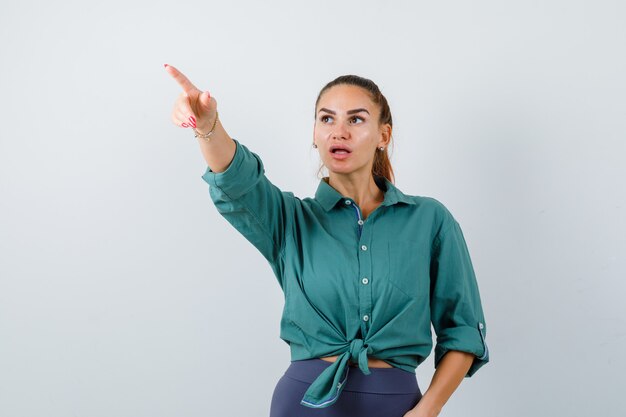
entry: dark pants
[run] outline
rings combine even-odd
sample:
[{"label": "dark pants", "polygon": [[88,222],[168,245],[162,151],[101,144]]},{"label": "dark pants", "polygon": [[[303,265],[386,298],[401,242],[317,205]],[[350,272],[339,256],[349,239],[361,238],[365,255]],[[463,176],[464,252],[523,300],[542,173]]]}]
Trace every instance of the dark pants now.
[{"label": "dark pants", "polygon": [[285,373],[279,380],[275,388],[271,402],[270,417],[307,417],[311,416],[322,417],[401,417],[416,405],[422,396],[415,374],[398,368],[369,368],[372,374],[364,375],[358,367],[350,367],[347,382],[337,402],[326,408],[312,408],[299,404],[305,392],[316,377],[332,363],[319,359],[308,359],[310,360],[292,361]]}]

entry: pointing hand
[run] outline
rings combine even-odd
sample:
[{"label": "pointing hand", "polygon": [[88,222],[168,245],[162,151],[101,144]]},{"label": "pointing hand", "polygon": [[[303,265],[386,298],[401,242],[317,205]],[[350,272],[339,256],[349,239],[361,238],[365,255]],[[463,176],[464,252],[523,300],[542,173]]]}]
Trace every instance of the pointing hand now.
[{"label": "pointing hand", "polygon": [[200,90],[183,74],[177,69],[171,65],[165,64],[166,71],[173,77],[183,90],[176,100],[172,113],[172,122],[178,126],[185,128],[191,127],[196,128],[200,134],[209,132],[214,122],[217,115],[217,103],[215,98],[211,97],[208,91],[204,92]]}]

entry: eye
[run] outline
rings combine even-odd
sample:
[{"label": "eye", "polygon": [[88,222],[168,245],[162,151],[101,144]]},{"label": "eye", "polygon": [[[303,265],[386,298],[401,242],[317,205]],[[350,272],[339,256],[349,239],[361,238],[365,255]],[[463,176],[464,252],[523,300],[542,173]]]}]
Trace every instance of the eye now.
[{"label": "eye", "polygon": [[320,122],[321,120],[324,124],[325,123],[327,119],[332,119],[332,117],[327,115],[322,115],[320,118]]},{"label": "eye", "polygon": [[362,117],[358,116],[354,116],[350,119],[353,121],[357,119],[358,119],[362,122],[361,123],[365,120]]}]

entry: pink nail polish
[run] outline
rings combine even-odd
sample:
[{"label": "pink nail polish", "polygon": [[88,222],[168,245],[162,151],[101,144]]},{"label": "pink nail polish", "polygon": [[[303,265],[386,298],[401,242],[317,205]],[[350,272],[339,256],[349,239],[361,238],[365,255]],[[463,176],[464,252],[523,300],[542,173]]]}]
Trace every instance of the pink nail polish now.
[{"label": "pink nail polish", "polygon": [[167,67],[168,65],[169,64],[164,64],[164,67]]},{"label": "pink nail polish", "polygon": [[186,128],[189,127],[186,123],[182,123],[181,126]]}]

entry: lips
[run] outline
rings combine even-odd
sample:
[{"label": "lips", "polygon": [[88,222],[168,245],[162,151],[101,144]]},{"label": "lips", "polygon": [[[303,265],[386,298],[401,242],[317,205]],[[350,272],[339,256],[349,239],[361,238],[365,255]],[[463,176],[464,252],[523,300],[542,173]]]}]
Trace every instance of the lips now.
[{"label": "lips", "polygon": [[345,151],[346,153],[350,153],[351,151],[348,147],[341,145],[334,145],[330,147],[330,152],[334,154],[337,153],[344,153],[340,151]]},{"label": "lips", "polygon": [[351,153],[351,151],[348,147],[341,145],[333,145],[329,150],[330,156],[335,160],[339,161],[344,160],[350,157]]}]

